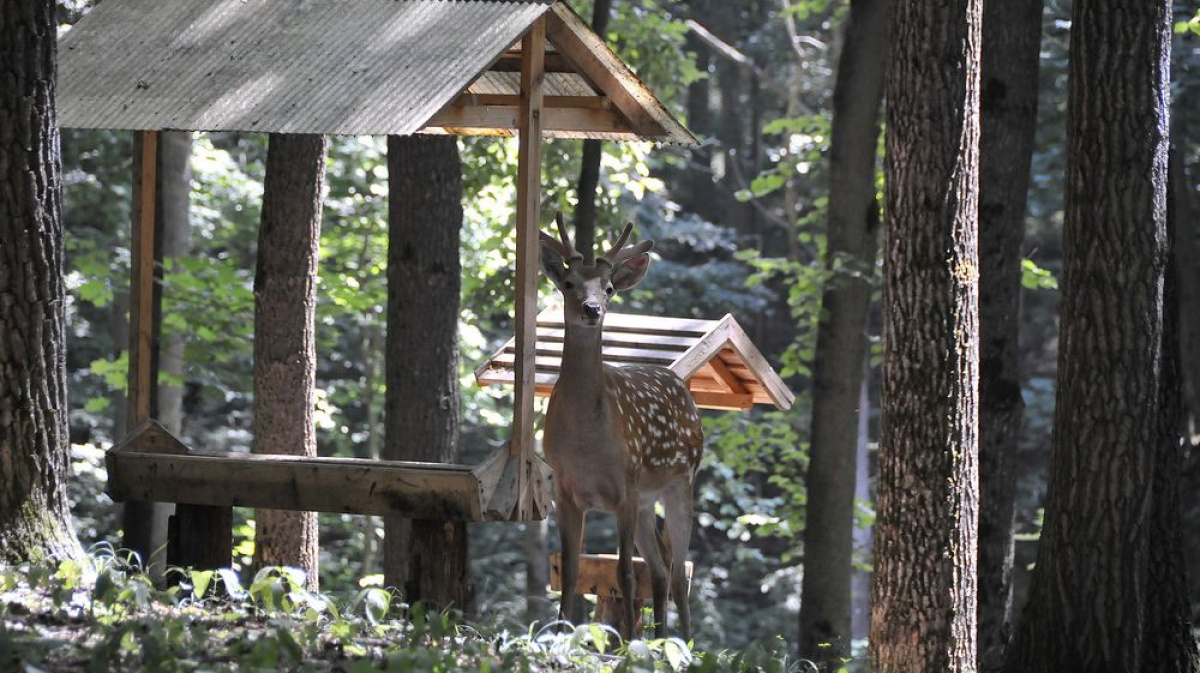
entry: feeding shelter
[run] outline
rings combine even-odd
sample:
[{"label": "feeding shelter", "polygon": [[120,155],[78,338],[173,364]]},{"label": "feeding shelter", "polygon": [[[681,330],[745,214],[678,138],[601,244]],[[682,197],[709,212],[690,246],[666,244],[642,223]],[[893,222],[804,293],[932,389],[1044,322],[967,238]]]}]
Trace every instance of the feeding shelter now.
[{"label": "feeding shelter", "polygon": [[[114,499],[179,502],[168,562],[209,567],[228,564],[228,543],[222,556],[218,538],[228,541],[230,506],[398,515],[439,519],[527,519],[544,517],[549,503],[543,468],[533,453],[539,189],[543,137],[695,143],[691,135],[587,25],[562,0],[104,0],[59,40],[58,120],[63,128],[135,130],[129,386],[131,435],[107,456]],[[165,130],[387,135],[432,134],[518,136],[516,311],[509,380],[516,384],[511,444],[478,466],[202,452],[188,447],[154,423],[151,414],[156,293],[156,168],[159,132]]]}]

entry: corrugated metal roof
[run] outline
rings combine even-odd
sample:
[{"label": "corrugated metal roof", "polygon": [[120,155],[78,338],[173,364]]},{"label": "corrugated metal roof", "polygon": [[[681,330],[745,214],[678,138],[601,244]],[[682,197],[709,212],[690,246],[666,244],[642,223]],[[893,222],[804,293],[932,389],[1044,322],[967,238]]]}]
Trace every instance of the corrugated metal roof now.
[{"label": "corrugated metal roof", "polygon": [[60,45],[58,95],[60,125],[77,128],[223,130],[339,134],[412,134],[450,102],[551,6],[545,2],[487,0],[105,0],[62,38]]}]

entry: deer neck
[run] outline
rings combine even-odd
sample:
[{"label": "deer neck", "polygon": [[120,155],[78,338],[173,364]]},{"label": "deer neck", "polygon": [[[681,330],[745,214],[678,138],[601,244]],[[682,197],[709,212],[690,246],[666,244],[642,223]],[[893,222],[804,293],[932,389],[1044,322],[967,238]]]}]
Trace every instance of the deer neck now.
[{"label": "deer neck", "polygon": [[577,403],[590,406],[600,404],[605,394],[605,385],[601,345],[602,331],[599,325],[593,328],[577,325],[567,325],[566,330],[561,370],[556,389],[560,388],[569,393],[566,397]]}]

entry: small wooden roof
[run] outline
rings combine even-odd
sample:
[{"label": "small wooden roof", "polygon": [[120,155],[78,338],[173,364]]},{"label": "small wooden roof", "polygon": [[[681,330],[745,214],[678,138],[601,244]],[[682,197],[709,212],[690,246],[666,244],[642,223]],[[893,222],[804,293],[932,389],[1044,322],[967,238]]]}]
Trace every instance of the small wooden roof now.
[{"label": "small wooden roof", "polygon": [[62,127],[149,130],[233,131],[365,135],[408,135],[416,133],[450,133],[462,135],[514,135],[518,123],[522,36],[540,19],[547,23],[541,123],[544,136],[696,143],[694,138],[595,33],[562,0],[294,0],[104,0],[59,40],[58,111]]},{"label": "small wooden roof", "polygon": [[[757,404],[769,404],[781,409],[789,409],[795,397],[733,317],[728,314],[719,320],[680,319],[614,313],[607,313],[604,322],[602,346],[604,362],[611,365],[651,364],[669,367],[687,382],[699,407],[729,410],[746,410]],[[538,315],[537,324],[535,395],[545,397],[550,395],[558,378],[565,336],[565,325],[561,309],[551,308]],[[512,384],[514,379],[515,340],[511,339],[474,373],[479,385]]]}]

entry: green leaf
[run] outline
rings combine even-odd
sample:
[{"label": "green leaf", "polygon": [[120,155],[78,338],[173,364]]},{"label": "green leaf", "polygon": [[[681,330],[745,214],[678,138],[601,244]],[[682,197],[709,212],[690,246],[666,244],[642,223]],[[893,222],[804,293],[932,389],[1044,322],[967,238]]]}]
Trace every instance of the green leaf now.
[{"label": "green leaf", "polygon": [[1029,259],[1022,260],[1022,276],[1021,280],[1022,286],[1028,289],[1047,289],[1058,290],[1058,281],[1049,270],[1039,267],[1036,263]]},{"label": "green leaf", "polygon": [[193,587],[193,594],[195,598],[202,599],[206,594],[214,575],[214,571],[209,570],[205,571],[196,570],[192,570],[189,574]]}]

